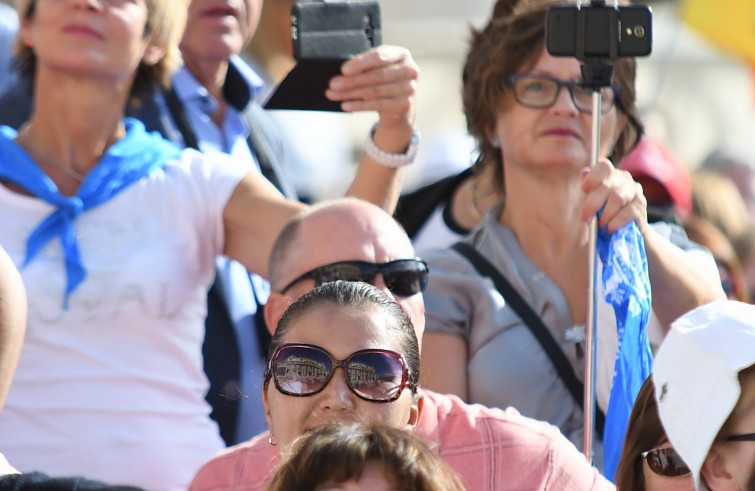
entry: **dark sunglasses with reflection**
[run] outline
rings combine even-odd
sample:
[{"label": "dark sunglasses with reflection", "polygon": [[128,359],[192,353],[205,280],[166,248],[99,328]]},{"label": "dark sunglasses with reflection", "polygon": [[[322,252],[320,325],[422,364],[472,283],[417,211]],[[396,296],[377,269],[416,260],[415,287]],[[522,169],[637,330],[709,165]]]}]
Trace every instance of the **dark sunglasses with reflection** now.
[{"label": "dark sunglasses with reflection", "polygon": [[312,279],[316,286],[339,280],[348,281],[359,281],[373,284],[377,275],[382,274],[385,284],[394,295],[405,297],[412,296],[424,290],[427,285],[429,270],[425,262],[417,258],[396,260],[384,263],[375,263],[363,261],[344,261],[328,264],[311,270],[299,276],[284,287],[280,293],[284,293],[298,283],[306,279]]},{"label": "dark sunglasses with reflection", "polygon": [[388,403],[398,399],[408,385],[413,393],[417,391],[417,382],[407,366],[403,356],[395,351],[380,349],[368,349],[356,351],[343,360],[338,360],[323,348],[314,345],[288,343],[278,347],[271,358],[265,378],[266,383],[271,377],[277,390],[283,394],[296,397],[312,396],[322,391],[328,384],[337,368],[343,368],[348,386],[357,397],[371,402]]},{"label": "dark sunglasses with reflection", "polygon": [[656,474],[667,477],[677,477],[686,475],[691,472],[687,465],[673,447],[668,447],[664,448],[658,448],[647,451],[641,453],[641,457],[646,461],[651,471]]},{"label": "dark sunglasses with reflection", "polygon": [[[677,477],[686,475],[691,472],[689,468],[675,449],[671,447],[665,448],[658,448],[647,451],[641,453],[641,457],[645,459],[651,471],[659,475],[667,477]],[[731,435],[723,440],[727,442],[738,442],[755,441],[755,433]]]}]

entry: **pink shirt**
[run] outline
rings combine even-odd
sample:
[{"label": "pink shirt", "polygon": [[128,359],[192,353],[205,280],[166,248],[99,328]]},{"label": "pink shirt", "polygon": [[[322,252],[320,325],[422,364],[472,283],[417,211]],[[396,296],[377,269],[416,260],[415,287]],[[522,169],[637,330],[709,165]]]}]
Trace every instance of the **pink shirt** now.
[{"label": "pink shirt", "polygon": [[[416,431],[460,476],[469,491],[532,490],[611,490],[615,489],[554,426],[522,416],[513,408],[502,410],[466,404],[455,396],[439,394],[424,390],[424,406]],[[245,443],[229,448],[217,455],[202,467],[191,484],[190,491],[241,491],[264,490],[280,461],[278,449],[268,443],[268,433],[264,433]]]}]

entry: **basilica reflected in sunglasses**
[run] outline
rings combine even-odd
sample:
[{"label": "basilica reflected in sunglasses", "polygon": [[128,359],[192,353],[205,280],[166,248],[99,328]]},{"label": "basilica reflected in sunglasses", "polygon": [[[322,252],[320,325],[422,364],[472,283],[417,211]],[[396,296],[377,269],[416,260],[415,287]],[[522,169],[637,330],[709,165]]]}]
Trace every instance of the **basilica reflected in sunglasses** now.
[{"label": "basilica reflected in sunglasses", "polygon": [[[317,387],[322,385],[322,381],[328,379],[331,373],[331,368],[324,362],[305,356],[292,355],[288,357],[284,364],[278,364],[276,376],[279,380],[285,380],[289,384],[295,381],[313,387]],[[377,385],[381,383],[377,370],[373,365],[355,361],[346,365],[347,379],[360,386]]]},{"label": "basilica reflected in sunglasses", "polygon": [[375,349],[368,349],[357,351],[344,360],[337,360],[329,352],[318,346],[306,344],[283,344],[275,352],[270,362],[266,379],[272,378],[277,390],[284,394],[297,397],[310,396],[320,392],[327,386],[338,366],[344,370],[349,388],[359,398],[373,402],[392,402],[399,398],[408,384],[414,393],[418,382],[410,372],[402,355],[391,350]]},{"label": "basilica reflected in sunglasses", "polygon": [[643,452],[641,456],[647,463],[650,470],[656,474],[667,477],[675,477],[687,475],[691,472],[687,465],[673,447],[666,447],[664,448],[658,448]]}]

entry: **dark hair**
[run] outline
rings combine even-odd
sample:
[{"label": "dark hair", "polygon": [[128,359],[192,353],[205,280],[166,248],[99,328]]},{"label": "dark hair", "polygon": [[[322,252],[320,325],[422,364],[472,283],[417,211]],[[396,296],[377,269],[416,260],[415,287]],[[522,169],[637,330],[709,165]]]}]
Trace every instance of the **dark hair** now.
[{"label": "dark hair", "polygon": [[399,490],[406,491],[463,491],[464,487],[456,474],[416,436],[405,430],[383,426],[347,425],[333,424],[319,427],[302,437],[294,444],[295,452],[277,471],[267,491],[313,491],[322,485],[337,484],[360,478],[369,463],[381,464]]},{"label": "dark hair", "polygon": [[642,464],[641,453],[654,448],[668,440],[660,419],[654,393],[654,386],[651,375],[644,383],[639,391],[630,415],[620,461],[617,468],[615,479],[617,490],[624,491],[641,491],[645,489],[645,485]]},{"label": "dark hair", "polygon": [[[495,125],[496,114],[503,96],[511,89],[505,83],[506,77],[516,73],[524,67],[535,63],[545,43],[545,21],[548,10],[553,6],[569,4],[564,0],[499,0],[495,5],[491,19],[482,30],[472,30],[472,37],[463,72],[463,103],[469,132],[476,138],[479,154],[476,164],[478,171],[483,167],[493,166],[496,186],[502,192],[504,188],[503,168],[500,164],[502,157],[500,148],[496,148],[489,140],[488,133]],[[613,79],[621,88],[621,93],[616,103],[618,110],[628,118],[628,124],[617,140],[611,158],[617,165],[623,156],[636,144],[643,132],[643,127],[635,104],[636,96],[635,84],[636,62],[633,58],[619,58],[614,65]]]},{"label": "dark hair", "polygon": [[[289,306],[281,318],[273,335],[268,351],[268,362],[283,343],[288,332],[305,313],[319,306],[333,304],[346,309],[361,309],[365,311],[377,311],[386,315],[395,322],[385,324],[385,329],[395,335],[410,372],[409,385],[413,394],[417,395],[417,385],[420,378],[420,362],[418,341],[411,320],[399,305],[377,288],[369,284],[361,282],[336,281],[324,284],[309,291]],[[265,375],[265,389],[267,389],[271,375],[269,371]]]}]

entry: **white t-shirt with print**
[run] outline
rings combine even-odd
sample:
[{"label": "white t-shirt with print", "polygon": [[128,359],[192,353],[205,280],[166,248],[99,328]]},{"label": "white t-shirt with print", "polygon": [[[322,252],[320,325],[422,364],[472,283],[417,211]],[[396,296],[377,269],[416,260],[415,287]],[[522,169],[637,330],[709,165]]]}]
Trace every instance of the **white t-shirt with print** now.
[{"label": "white t-shirt with print", "polygon": [[247,170],[220,156],[207,159],[189,149],[177,160],[134,183],[107,202],[82,214],[74,224],[87,277],[71,295],[69,310],[63,308],[65,273],[61,244],[57,237],[49,242],[28,265],[22,267],[28,235],[54,208],[39,199],[19,194],[0,185],[0,242],[20,268],[30,301],[27,333],[14,382],[0,420],[0,447],[20,471],[40,470],[50,475],[77,475],[114,484],[130,484],[153,490],[185,490],[198,467],[224,446],[204,398],[208,385],[202,366],[206,295],[214,276],[214,258],[222,252],[224,240],[222,213],[228,199]]}]

